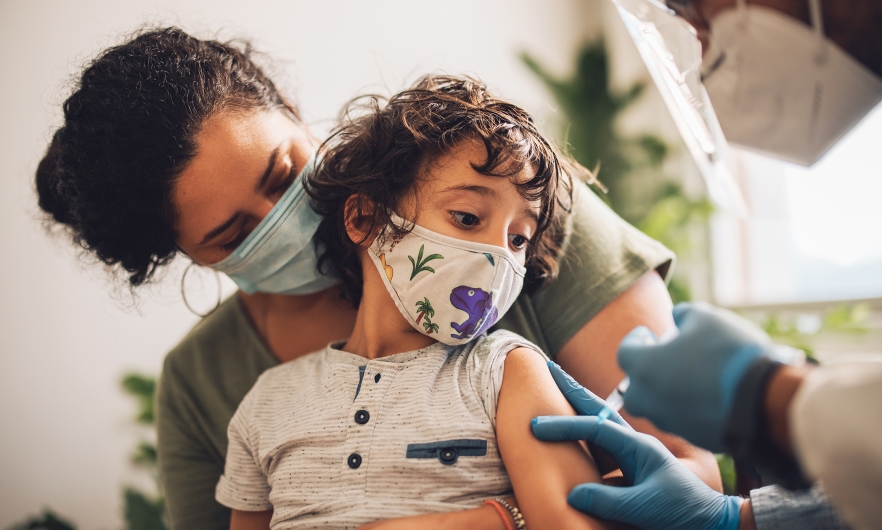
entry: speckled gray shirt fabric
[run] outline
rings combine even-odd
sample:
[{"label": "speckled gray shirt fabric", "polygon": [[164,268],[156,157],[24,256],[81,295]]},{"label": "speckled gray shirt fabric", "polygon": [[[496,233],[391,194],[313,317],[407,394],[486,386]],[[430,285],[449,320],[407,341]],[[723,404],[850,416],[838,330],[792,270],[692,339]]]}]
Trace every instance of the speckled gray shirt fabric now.
[{"label": "speckled gray shirt fabric", "polygon": [[[495,436],[495,414],[506,354],[519,346],[539,350],[519,335],[500,330],[456,348],[439,343],[423,349],[371,360],[330,347],[266,371],[244,399],[229,424],[229,443],[224,474],[217,485],[216,496],[219,503],[234,509],[249,511],[273,509],[272,529],[352,528],[381,519],[460,510],[480,506],[483,500],[510,493],[512,487],[498,451]],[[423,447],[451,448],[453,452],[431,456],[432,451],[410,451],[416,443]],[[478,456],[469,448],[486,443],[486,454]],[[359,466],[349,465],[358,454]]]}]

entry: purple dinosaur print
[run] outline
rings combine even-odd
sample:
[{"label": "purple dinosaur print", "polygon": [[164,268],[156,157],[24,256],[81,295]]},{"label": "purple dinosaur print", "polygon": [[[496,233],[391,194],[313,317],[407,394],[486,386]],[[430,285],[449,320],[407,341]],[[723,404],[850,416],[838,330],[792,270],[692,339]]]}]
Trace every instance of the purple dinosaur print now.
[{"label": "purple dinosaur print", "polygon": [[456,339],[467,339],[474,335],[481,333],[495,322],[498,316],[498,310],[493,306],[491,294],[481,289],[467,286],[459,286],[452,290],[450,297],[451,304],[456,308],[467,313],[469,317],[462,323],[451,322],[451,327],[459,333],[450,335]]}]

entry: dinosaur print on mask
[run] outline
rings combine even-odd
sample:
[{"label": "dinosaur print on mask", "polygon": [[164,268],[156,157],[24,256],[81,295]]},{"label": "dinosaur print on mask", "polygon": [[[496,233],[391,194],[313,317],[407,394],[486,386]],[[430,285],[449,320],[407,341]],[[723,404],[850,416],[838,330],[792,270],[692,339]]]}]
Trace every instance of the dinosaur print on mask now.
[{"label": "dinosaur print on mask", "polygon": [[454,307],[467,313],[469,317],[462,323],[451,322],[451,327],[459,333],[450,335],[455,339],[465,339],[482,332],[493,324],[498,317],[498,310],[493,306],[491,294],[481,289],[462,285],[456,288],[451,292],[450,299],[451,303]]}]

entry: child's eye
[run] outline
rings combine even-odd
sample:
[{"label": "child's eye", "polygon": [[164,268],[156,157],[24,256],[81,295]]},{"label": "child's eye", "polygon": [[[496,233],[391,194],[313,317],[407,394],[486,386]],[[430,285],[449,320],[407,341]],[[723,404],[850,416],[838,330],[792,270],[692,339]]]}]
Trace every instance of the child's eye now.
[{"label": "child's eye", "polygon": [[453,219],[455,225],[463,229],[470,229],[478,225],[480,221],[478,217],[472,214],[456,211],[451,211],[450,213]]},{"label": "child's eye", "polygon": [[529,243],[529,239],[521,235],[517,234],[509,234],[509,240],[513,247],[520,250],[526,247]]}]

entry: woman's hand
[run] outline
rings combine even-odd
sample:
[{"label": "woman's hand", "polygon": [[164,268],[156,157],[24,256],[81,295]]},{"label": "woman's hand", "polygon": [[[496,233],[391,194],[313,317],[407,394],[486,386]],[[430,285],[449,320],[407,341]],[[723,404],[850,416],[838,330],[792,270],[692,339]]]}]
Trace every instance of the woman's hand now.
[{"label": "woman's hand", "polygon": [[[431,514],[380,521],[359,527],[358,530],[410,530],[417,528],[424,530],[451,530],[458,529],[481,530],[506,530],[506,524],[492,506],[486,505],[479,508],[470,509],[457,512],[437,514]],[[507,498],[508,502],[513,505],[517,505],[513,498]]]}]

